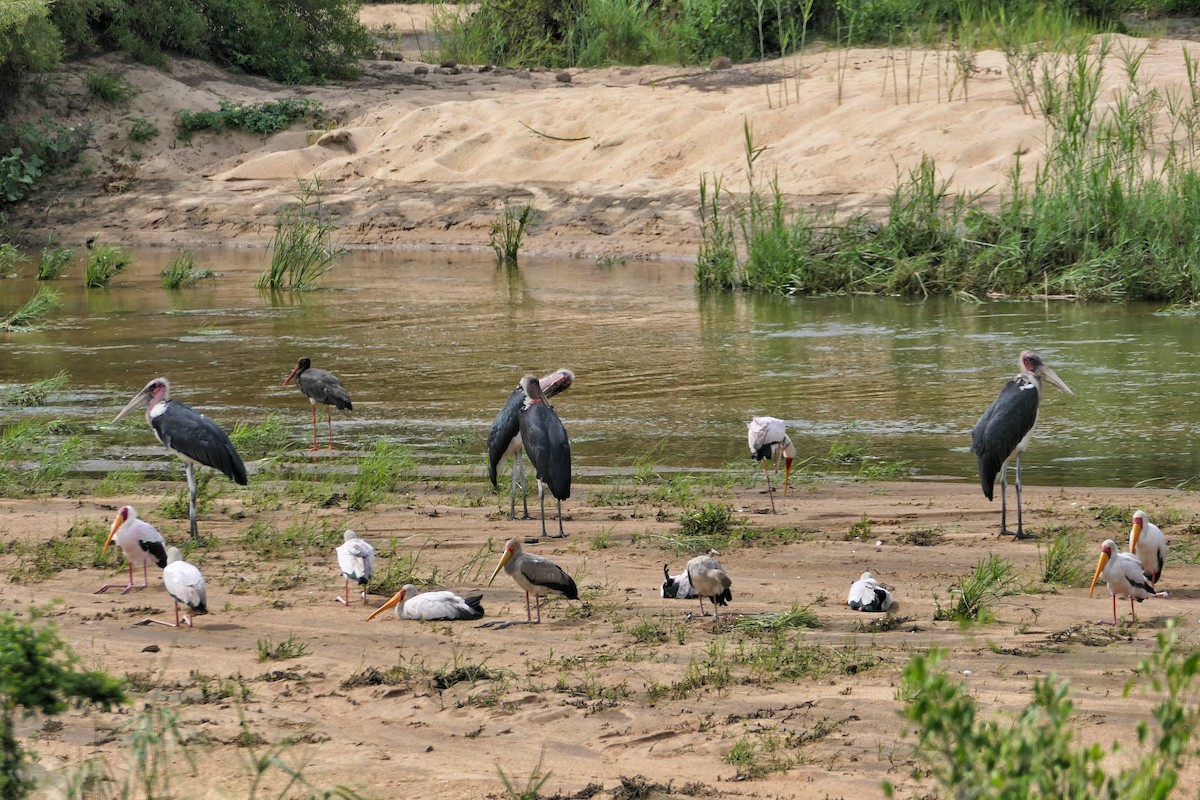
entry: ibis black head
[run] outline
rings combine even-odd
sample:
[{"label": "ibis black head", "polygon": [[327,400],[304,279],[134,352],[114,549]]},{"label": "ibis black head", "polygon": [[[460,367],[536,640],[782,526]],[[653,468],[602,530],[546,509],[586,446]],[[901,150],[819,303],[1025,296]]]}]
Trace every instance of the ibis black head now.
[{"label": "ibis black head", "polygon": [[678,582],[672,578],[669,572],[668,565],[666,563],[663,568],[665,579],[661,589],[661,597],[668,599],[673,599],[677,597],[679,589]]}]

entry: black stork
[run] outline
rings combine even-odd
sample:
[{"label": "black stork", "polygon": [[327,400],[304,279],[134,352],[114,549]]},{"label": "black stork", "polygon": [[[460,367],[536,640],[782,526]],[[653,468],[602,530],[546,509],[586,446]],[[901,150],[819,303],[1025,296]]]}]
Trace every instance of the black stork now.
[{"label": "black stork", "polygon": [[180,401],[170,399],[170,385],[166,378],[160,377],[149,381],[117,415],[113,422],[119,421],[134,409],[143,405],[147,407],[146,418],[159,441],[181,458],[185,465],[189,491],[189,514],[191,537],[199,539],[197,521],[197,486],[194,470],[196,464],[213,467],[241,486],[248,483],[246,468],[226,433],[209,418]]},{"label": "black stork", "polygon": [[519,413],[519,426],[521,441],[534,467],[537,478],[542,521],[542,536],[547,537],[544,514],[544,493],[547,486],[558,502],[559,537],[565,537],[562,521],[561,501],[570,497],[571,481],[571,453],[566,429],[551,406],[546,402],[537,377],[531,374],[522,378],[521,383],[526,399]]},{"label": "black stork", "polygon": [[[498,466],[506,456],[513,456],[510,497],[510,519],[515,519],[515,500],[518,483],[517,473],[519,468],[524,512],[522,519],[530,519],[525,492],[525,482],[524,463],[520,456],[523,446],[520,428],[520,412],[526,398],[524,390],[519,386],[510,393],[507,401],[494,420],[488,436],[488,475],[494,487],[498,487]],[[574,381],[574,373],[568,369],[560,369],[540,379],[539,384],[543,397],[548,399],[570,388]]]},{"label": "black stork", "polygon": [[[983,414],[973,428],[971,451],[977,455],[980,481],[984,496],[991,502],[993,498],[995,476],[1000,475],[1002,498],[1001,535],[1011,535],[1018,539],[1035,538],[1023,532],[1021,512],[1021,456],[1028,444],[1038,417],[1039,402],[1045,380],[1070,395],[1075,394],[1037,354],[1024,350],[1020,357],[1021,372],[1006,384],[997,398]],[[1006,475],[1008,462],[1015,454],[1016,460],[1017,529],[1015,533],[1006,528]]]},{"label": "black stork", "polygon": [[316,404],[319,402],[327,405],[327,421],[329,442],[328,449],[332,451],[332,431],[331,416],[333,407],[343,410],[352,410],[351,398],[339,379],[327,371],[311,367],[311,360],[307,357],[302,357],[297,362],[294,368],[282,385],[286,386],[293,379],[301,392],[309,398],[312,409],[313,443],[310,450],[317,451],[317,419]]}]

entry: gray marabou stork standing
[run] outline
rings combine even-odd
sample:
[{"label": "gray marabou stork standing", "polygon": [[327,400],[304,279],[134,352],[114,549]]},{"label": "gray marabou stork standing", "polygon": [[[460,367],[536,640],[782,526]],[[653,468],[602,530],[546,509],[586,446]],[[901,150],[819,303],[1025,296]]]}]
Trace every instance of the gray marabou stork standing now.
[{"label": "gray marabou stork standing", "polygon": [[199,539],[196,505],[197,485],[194,470],[196,464],[212,467],[240,485],[246,485],[248,481],[246,468],[225,431],[203,414],[194,410],[181,401],[169,399],[170,385],[166,378],[160,377],[149,381],[117,415],[113,422],[118,421],[139,406],[146,405],[146,418],[159,441],[181,458],[185,465],[189,491],[189,508],[190,530],[193,539]]},{"label": "gray marabou stork standing", "polygon": [[[1021,372],[1006,384],[997,398],[983,414],[973,428],[971,451],[977,455],[980,481],[983,493],[989,501],[993,499],[995,476],[1000,475],[1002,499],[1001,535],[1011,535],[1018,539],[1035,538],[1023,532],[1021,501],[1021,456],[1028,444],[1038,417],[1039,404],[1044,381],[1048,381],[1069,395],[1075,394],[1038,355],[1029,351],[1022,351],[1020,358]],[[1015,533],[1006,528],[1006,514],[1007,464],[1016,455],[1017,529]]]},{"label": "gray marabou stork standing", "polygon": [[[519,483],[522,489],[523,519],[531,519],[527,505],[524,463],[520,456],[523,446],[520,429],[520,412],[526,398],[524,390],[519,386],[510,393],[504,406],[494,419],[487,441],[489,462],[488,475],[494,487],[498,487],[498,465],[507,456],[512,456],[510,499],[510,519],[515,519],[515,500],[518,483],[518,469],[520,473]],[[543,397],[548,399],[571,387],[574,381],[574,373],[568,369],[560,369],[540,379],[539,384]]]},{"label": "gray marabou stork standing", "polygon": [[317,450],[317,419],[316,404],[319,402],[327,405],[328,449],[332,451],[332,429],[331,416],[333,407],[343,410],[352,410],[352,403],[349,394],[339,379],[327,371],[311,367],[311,360],[307,357],[302,357],[297,362],[294,368],[282,385],[286,386],[293,379],[301,392],[309,398],[312,410],[313,441],[311,450]]},{"label": "gray marabou stork standing", "polygon": [[525,450],[534,466],[538,484],[542,523],[542,537],[547,536],[544,513],[544,492],[547,487],[558,502],[558,516],[559,534],[555,538],[566,537],[563,529],[561,501],[570,497],[571,483],[571,452],[566,430],[554,410],[544,399],[537,376],[530,374],[523,377],[520,384],[527,398],[519,413],[520,436]]}]

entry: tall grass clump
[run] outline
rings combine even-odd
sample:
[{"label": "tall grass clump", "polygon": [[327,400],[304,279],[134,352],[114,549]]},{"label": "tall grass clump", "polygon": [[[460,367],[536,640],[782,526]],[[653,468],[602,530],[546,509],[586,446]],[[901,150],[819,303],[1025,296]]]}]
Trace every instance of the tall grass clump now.
[{"label": "tall grass clump", "polygon": [[105,288],[117,274],[129,266],[132,262],[131,256],[112,245],[98,245],[89,251],[84,274],[84,286],[88,288]]},{"label": "tall grass clump", "polygon": [[322,185],[318,177],[309,181],[299,178],[300,193],[297,197],[299,204],[280,211],[275,226],[275,233],[269,245],[271,260],[269,267],[258,277],[256,288],[274,290],[287,289],[299,291],[313,289],[324,274],[335,266],[338,259],[348,251],[332,241],[336,229],[331,214],[323,204],[321,196]]},{"label": "tall grass clump", "polygon": [[373,452],[358,460],[358,469],[347,495],[347,509],[351,511],[365,510],[373,506],[394,490],[401,479],[415,467],[415,462],[409,450],[381,440],[376,446]]},{"label": "tall grass clump", "polygon": [[137,93],[137,89],[117,73],[94,71],[88,74],[86,81],[87,88],[90,96],[104,103],[112,105],[125,103]]},{"label": "tall grass clump", "polygon": [[992,554],[979,562],[969,575],[960,578],[951,590],[951,604],[945,607],[935,600],[935,619],[957,621],[964,624],[983,623],[995,621],[993,607],[1001,598],[1015,594],[1020,590],[1020,584],[1013,563],[1007,559]]},{"label": "tall grass clump", "polygon": [[42,250],[36,275],[36,279],[41,281],[58,279],[72,263],[74,256],[74,249],[70,247],[60,246],[49,244]]},{"label": "tall grass clump", "polygon": [[183,288],[193,286],[201,280],[213,276],[212,271],[196,267],[193,252],[185,249],[175,256],[160,273],[164,288],[171,289]]},{"label": "tall grass clump", "polygon": [[61,371],[53,376],[15,387],[0,395],[0,401],[4,404],[19,407],[34,407],[43,405],[51,394],[62,391],[66,386],[69,378],[67,371]]},{"label": "tall grass clump", "polygon": [[490,236],[490,244],[496,255],[497,263],[504,266],[513,267],[518,265],[518,255],[525,233],[535,216],[535,210],[531,204],[525,204],[515,209],[510,203],[506,202],[502,211],[492,225]]},{"label": "tall grass clump", "polygon": [[[1138,686],[1150,696],[1152,722],[1139,723],[1136,744],[1112,742],[1108,748],[1078,741],[1079,724],[1068,684],[1054,675],[1034,680],[1029,704],[1015,715],[985,715],[969,688],[949,677],[941,664],[943,651],[914,656],[903,672],[899,696],[905,705],[899,714],[915,727],[915,752],[921,766],[914,768],[914,778],[923,782],[931,778],[947,797],[969,797],[981,800],[1021,800],[1032,797],[1052,797],[1064,800],[1090,800],[1094,798],[1168,798],[1178,784],[1181,771],[1193,757],[1198,715],[1196,679],[1200,671],[1200,653],[1182,649],[1172,622],[1166,631],[1158,633],[1156,650],[1139,664],[1136,675],[1125,686],[1126,697]],[[885,797],[895,796],[891,783],[884,782]]]},{"label": "tall grass clump", "polygon": [[0,331],[15,332],[35,330],[41,323],[45,316],[62,305],[61,293],[46,286],[40,286],[31,298],[0,321]]},{"label": "tall grass clump", "polygon": [[1039,562],[1041,569],[1043,583],[1066,587],[1080,586],[1087,575],[1085,557],[1088,551],[1088,545],[1084,536],[1076,530],[1061,530],[1050,539],[1044,550],[1039,545]]}]

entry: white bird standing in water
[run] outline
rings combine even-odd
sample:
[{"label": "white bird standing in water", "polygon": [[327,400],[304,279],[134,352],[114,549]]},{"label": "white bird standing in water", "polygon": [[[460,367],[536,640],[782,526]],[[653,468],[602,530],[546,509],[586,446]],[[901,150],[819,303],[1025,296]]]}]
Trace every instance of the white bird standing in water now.
[{"label": "white bird standing in water", "polygon": [[179,548],[171,547],[167,554],[168,563],[163,572],[164,585],[168,593],[175,601],[175,620],[174,624],[152,619],[143,620],[141,624],[157,624],[176,628],[180,627],[179,604],[183,603],[191,612],[183,617],[189,628],[193,627],[192,618],[196,615],[207,614],[205,581],[198,568],[183,560]]},{"label": "white bird standing in water", "polygon": [[574,579],[553,561],[537,555],[524,553],[520,539],[514,538],[508,541],[503,554],[488,584],[490,586],[502,568],[525,592],[527,611],[527,623],[533,622],[529,600],[530,594],[533,594],[537,611],[537,623],[540,624],[540,597],[553,593],[563,594],[569,600],[580,599]]},{"label": "white bird standing in water", "polygon": [[424,621],[433,620],[475,620],[484,616],[481,594],[462,598],[450,591],[438,591],[419,593],[415,585],[408,584],[368,617],[367,622],[391,608],[396,607],[397,618]]},{"label": "white bird standing in water", "polygon": [[1139,510],[1134,513],[1130,538],[1129,551],[1137,556],[1143,567],[1145,576],[1152,584],[1156,584],[1161,578],[1167,552],[1167,540],[1159,527],[1150,521],[1146,512]]},{"label": "white bird standing in water", "polygon": [[753,417],[748,424],[748,443],[754,459],[762,464],[766,477],[768,494],[771,498],[773,511],[774,505],[769,471],[767,465],[768,459],[773,460],[777,474],[781,455],[785,464],[785,480],[783,497],[787,496],[792,464],[796,456],[796,448],[787,434],[783,420],[768,416]]},{"label": "white bird standing in water", "polygon": [[1103,578],[1112,596],[1113,610],[1113,625],[1117,624],[1116,600],[1118,596],[1130,598],[1132,621],[1137,622],[1134,601],[1140,602],[1149,597],[1167,597],[1167,593],[1158,593],[1145,576],[1143,566],[1136,556],[1130,553],[1121,553],[1114,540],[1109,539],[1102,544],[1100,557],[1089,592],[1090,598],[1099,579]]},{"label": "white bird standing in water", "polygon": [[848,605],[852,610],[867,612],[885,612],[894,604],[894,599],[890,591],[879,582],[870,571],[862,573],[858,580],[852,583],[848,596]]},{"label": "white bird standing in water", "polygon": [[690,582],[699,599],[701,615],[704,615],[703,601],[706,596],[713,602],[714,623],[719,621],[718,606],[727,605],[733,598],[730,590],[731,580],[721,565],[710,555],[702,555],[689,560],[686,570]]},{"label": "white bird standing in water", "polygon": [[[127,559],[129,567],[129,581],[123,588],[122,594],[148,587],[148,564],[154,562],[161,569],[168,565],[165,539],[158,530],[148,523],[139,519],[136,511],[132,506],[126,505],[120,508],[113,522],[102,552],[106,552],[113,541],[121,548]],[[141,585],[134,585],[133,568],[136,563],[143,565],[144,581]],[[101,586],[96,593],[104,593],[110,588],[122,585],[112,583]]]},{"label": "white bird standing in water", "polygon": [[373,546],[358,537],[356,531],[348,530],[344,534],[344,543],[336,548],[339,566],[345,577],[344,597],[336,595],[334,599],[349,607],[349,581],[354,580],[361,588],[361,597],[365,605],[367,594],[367,585],[371,577],[375,558]]}]

